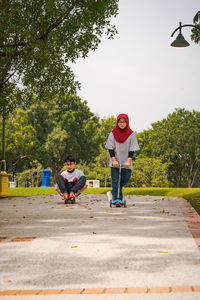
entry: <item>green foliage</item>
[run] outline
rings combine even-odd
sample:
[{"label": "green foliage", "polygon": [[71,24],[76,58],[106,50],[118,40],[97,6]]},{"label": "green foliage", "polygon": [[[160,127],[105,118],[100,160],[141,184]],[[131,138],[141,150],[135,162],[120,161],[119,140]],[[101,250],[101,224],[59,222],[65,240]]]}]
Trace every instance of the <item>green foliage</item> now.
[{"label": "green foliage", "polygon": [[194,193],[192,193],[192,192],[184,196],[185,199],[189,201],[192,206],[197,212],[200,216],[200,192]]},{"label": "green foliage", "polygon": [[[57,96],[48,103],[38,103],[31,106],[30,110],[26,111],[19,108],[7,121],[6,127],[7,141],[7,159],[10,173],[14,165],[18,173],[28,169],[32,172],[40,161],[42,168],[51,168],[55,180],[56,174],[60,172],[63,165],[64,157],[68,154],[73,154],[77,161],[78,167],[82,169],[88,179],[99,179],[102,186],[111,186],[111,180],[109,164],[109,153],[105,148],[105,143],[110,132],[115,125],[115,118],[111,116],[100,121],[89,109],[86,102],[84,102],[78,97],[73,95],[62,97]],[[200,151],[200,137],[199,133],[200,125],[200,113],[196,111],[187,111],[183,109],[176,109],[174,113],[170,114],[163,120],[152,124],[152,128],[137,134],[140,150],[136,155],[136,159],[133,164],[132,175],[130,180],[127,186],[134,187],[140,187],[145,186],[149,187],[186,186],[199,186],[200,174],[200,167],[199,163]]]},{"label": "green foliage", "polygon": [[108,150],[105,149],[105,146],[108,136],[116,124],[116,118],[113,116],[109,116],[111,117],[101,119],[100,124],[98,131],[96,131],[96,137],[99,141],[100,146],[99,149],[99,153],[94,160],[94,162],[92,162],[88,165],[82,164],[82,166],[80,166],[84,171],[84,173],[88,179],[95,179],[100,180],[101,187],[102,186],[111,186],[111,173],[109,165],[109,154]]},{"label": "green foliage", "polygon": [[159,174],[159,172],[155,172],[152,178],[152,179],[151,183],[152,187],[167,187],[169,186],[169,182],[167,178],[166,178],[167,176],[164,177],[163,175]]},{"label": "green foliage", "polygon": [[145,178],[143,174],[143,171],[140,170],[133,167],[131,174],[131,178],[130,179],[126,185],[126,186],[133,187],[142,187],[146,186],[146,183]]},{"label": "green foliage", "polygon": [[72,95],[68,95],[64,97],[55,97],[48,105],[45,103],[38,103],[33,105],[28,112],[30,122],[35,129],[37,138],[40,144],[37,153],[37,160],[45,167],[51,167],[55,180],[55,175],[59,172],[63,165],[63,161],[67,154],[72,154],[75,158],[77,162],[85,162],[89,163],[94,161],[94,158],[98,155],[99,151],[100,137],[98,133],[99,127],[99,120],[90,110],[87,105],[87,102],[83,102],[78,96]]},{"label": "green foliage", "polygon": [[[70,62],[75,62],[78,58],[87,56],[90,50],[96,50],[103,34],[108,35],[108,38],[112,38],[116,33],[116,27],[111,25],[110,18],[117,16],[118,6],[118,0],[89,0],[85,1],[79,0],[40,0],[36,1],[0,1],[1,34],[0,51],[0,64],[1,68],[0,77],[0,114],[3,110],[11,111],[15,108],[17,104],[22,102],[27,104],[35,100],[33,96],[35,94],[40,98],[46,101],[57,94],[64,95],[67,91],[74,92],[79,85],[75,80],[72,72],[69,66]],[[25,99],[22,95],[26,95]]]},{"label": "green foliage", "polygon": [[[193,28],[192,31],[191,39],[196,43],[199,43],[200,41],[200,30],[199,30],[195,28]],[[193,20],[194,25],[200,28],[200,11],[198,11],[194,17]]]},{"label": "green foliage", "polygon": [[152,129],[151,129],[140,134],[139,139],[140,151],[141,155],[157,158],[160,158],[162,162],[170,163],[168,171],[169,173],[168,180],[175,186],[186,186],[191,187],[198,184],[199,174],[200,176],[199,169],[198,160],[200,156],[200,137],[199,133],[200,127],[200,113],[194,110],[191,112],[184,109],[176,109],[173,113],[168,115],[167,118],[152,124]]},{"label": "green foliage", "polygon": [[99,133],[101,140],[101,144],[104,149],[105,147],[105,146],[108,136],[113,129],[116,125],[116,118],[113,116],[111,116],[107,118],[105,116],[102,120],[101,118],[100,124],[100,128]]},{"label": "green foliage", "polygon": [[103,187],[103,183],[105,187],[112,185],[111,184],[111,173],[109,165],[109,158],[110,158],[108,150],[101,146],[100,149],[100,154],[96,157],[95,162],[95,168],[99,169],[98,170],[98,177]]},{"label": "green foliage", "polygon": [[102,186],[106,186],[104,187],[111,186],[111,173],[109,165],[109,153],[106,149],[101,146],[100,147],[100,151],[99,155],[95,158],[94,162],[89,164],[85,164],[82,162],[78,167],[83,170],[84,173],[87,178],[87,179],[94,180],[100,180],[101,187]]},{"label": "green foliage", "polygon": [[146,158],[148,157],[143,158],[137,157],[139,158],[134,161],[132,173],[130,180],[127,184],[127,186],[134,187],[150,186],[157,187],[165,187],[169,186],[169,183],[167,179],[167,172],[168,164],[166,163],[162,163],[160,159],[152,158]]},{"label": "green foliage", "polygon": [[102,186],[111,186],[111,173],[109,165],[109,154],[108,150],[105,149],[105,146],[108,136],[116,124],[116,118],[113,116],[109,116],[111,117],[101,119],[100,123],[100,127],[97,133],[97,135],[99,138],[100,143],[99,154],[95,159],[94,163],[90,166],[91,170],[93,170],[88,173],[90,179],[96,179],[100,180],[101,187]]},{"label": "green foliage", "polygon": [[[10,118],[6,120],[6,155],[8,163],[8,172],[11,172],[13,168],[20,170],[25,166],[30,166],[35,157],[35,152],[38,145],[38,141],[35,135],[36,135],[35,129],[30,125],[27,114],[23,109],[17,109],[10,117]],[[0,131],[2,131],[2,126],[0,123]],[[2,148],[1,141],[0,142],[0,147]]]}]

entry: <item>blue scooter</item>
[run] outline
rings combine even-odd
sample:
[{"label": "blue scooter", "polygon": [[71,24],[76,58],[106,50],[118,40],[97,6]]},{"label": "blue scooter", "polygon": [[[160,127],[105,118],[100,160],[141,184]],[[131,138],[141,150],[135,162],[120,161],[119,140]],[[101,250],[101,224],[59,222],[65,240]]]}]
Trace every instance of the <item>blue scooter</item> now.
[{"label": "blue scooter", "polygon": [[126,207],[126,203],[125,199],[123,202],[119,197],[120,192],[121,176],[121,169],[123,166],[123,164],[119,164],[119,171],[118,184],[118,188],[117,199],[112,200],[111,198],[110,202],[110,206],[111,208],[113,204],[114,205],[117,207]]}]

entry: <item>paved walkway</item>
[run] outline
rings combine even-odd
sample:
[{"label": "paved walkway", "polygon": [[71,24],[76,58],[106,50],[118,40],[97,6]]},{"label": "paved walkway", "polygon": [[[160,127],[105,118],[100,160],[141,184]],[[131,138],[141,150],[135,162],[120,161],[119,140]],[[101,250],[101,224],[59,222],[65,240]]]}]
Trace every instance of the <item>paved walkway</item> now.
[{"label": "paved walkway", "polygon": [[0,199],[0,214],[1,218],[0,235],[0,295],[5,299],[39,299],[128,299],[200,299],[200,218],[195,211],[184,199],[171,197],[127,196],[127,208],[110,208],[105,195],[80,195],[75,205],[65,205],[57,195],[43,195],[41,196],[21,197]]}]

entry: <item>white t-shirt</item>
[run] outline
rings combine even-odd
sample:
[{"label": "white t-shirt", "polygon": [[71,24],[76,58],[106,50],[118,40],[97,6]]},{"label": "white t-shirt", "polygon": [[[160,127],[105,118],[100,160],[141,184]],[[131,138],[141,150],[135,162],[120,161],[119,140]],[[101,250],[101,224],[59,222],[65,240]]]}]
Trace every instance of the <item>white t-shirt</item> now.
[{"label": "white t-shirt", "polygon": [[[117,161],[121,164],[125,163],[127,160],[129,151],[137,151],[139,150],[139,146],[134,132],[130,135],[124,143],[120,143],[116,141],[112,132],[111,132],[108,137],[107,142],[105,146],[106,149],[114,150]],[[112,161],[110,157],[109,167],[110,165],[112,168]],[[129,168],[130,169],[132,169],[132,161]]]},{"label": "white t-shirt", "polygon": [[[83,172],[79,169],[76,169],[72,172],[68,172],[67,170],[63,171],[60,175],[64,177],[63,178],[69,182],[74,182],[78,180],[83,176],[85,176]],[[56,182],[55,188],[56,190],[59,188]]]}]

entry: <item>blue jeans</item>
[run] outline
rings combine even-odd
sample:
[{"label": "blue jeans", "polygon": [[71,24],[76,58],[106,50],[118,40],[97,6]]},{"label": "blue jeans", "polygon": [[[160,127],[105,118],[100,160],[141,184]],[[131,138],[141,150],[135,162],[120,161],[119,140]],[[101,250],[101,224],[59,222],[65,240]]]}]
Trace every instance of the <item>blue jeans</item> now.
[{"label": "blue jeans", "polygon": [[[118,199],[117,195],[118,193],[118,186],[119,172],[119,168],[111,167],[111,171],[112,185],[112,191],[111,191],[113,196],[113,200]],[[130,178],[131,174],[131,169],[122,168],[121,171],[121,177],[120,188],[119,199],[123,200],[123,196],[122,191],[123,186],[127,183]]]}]

